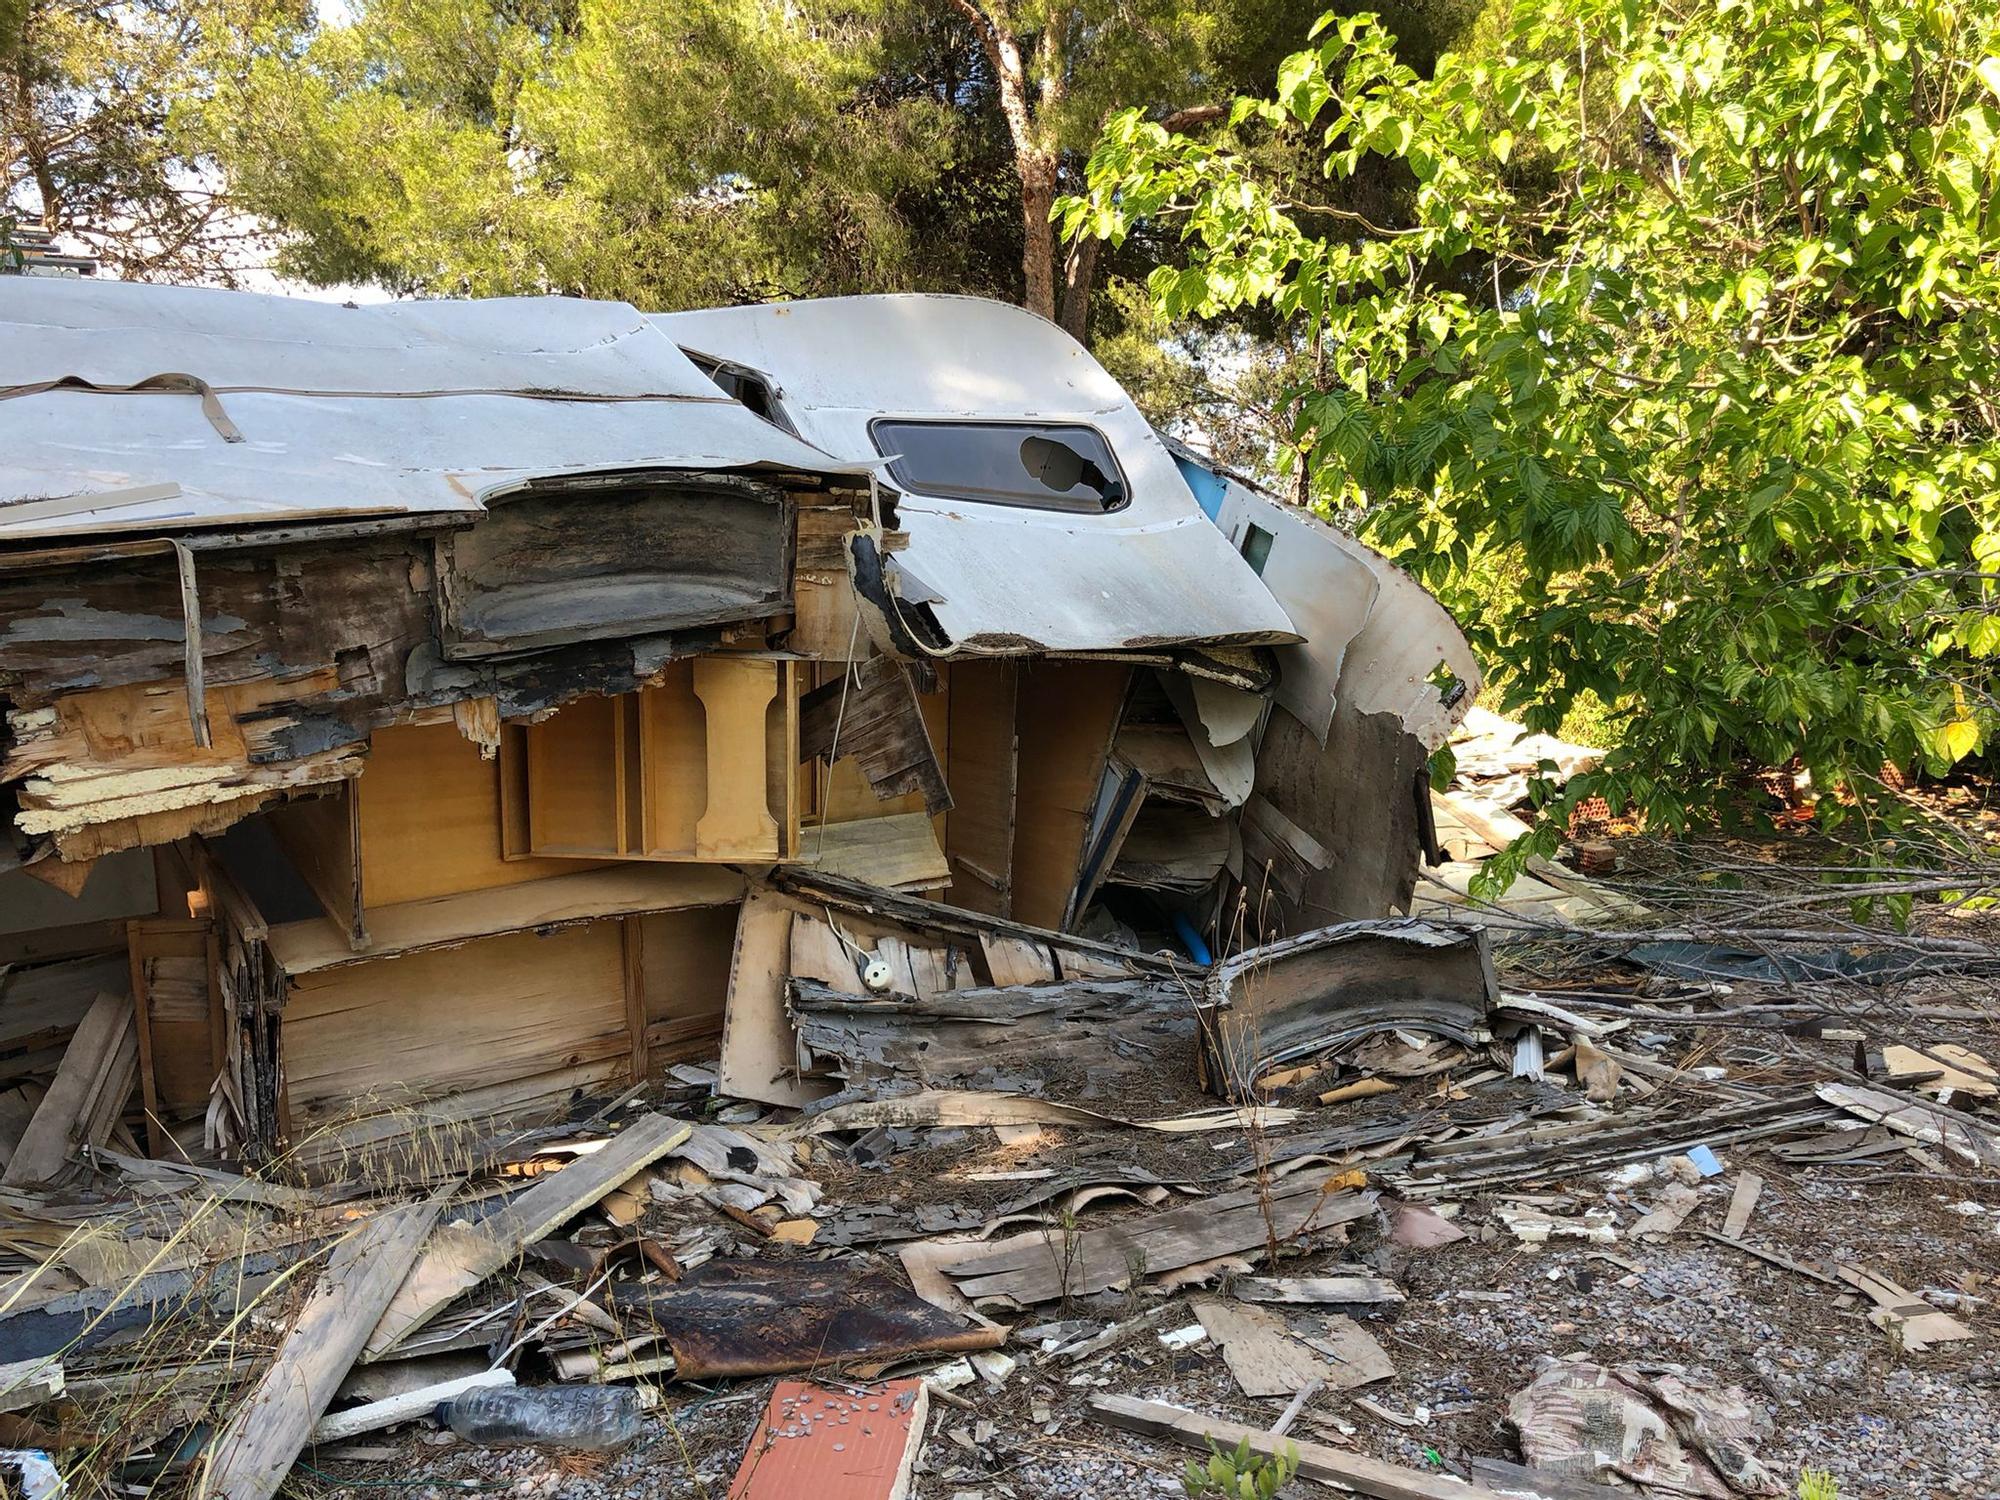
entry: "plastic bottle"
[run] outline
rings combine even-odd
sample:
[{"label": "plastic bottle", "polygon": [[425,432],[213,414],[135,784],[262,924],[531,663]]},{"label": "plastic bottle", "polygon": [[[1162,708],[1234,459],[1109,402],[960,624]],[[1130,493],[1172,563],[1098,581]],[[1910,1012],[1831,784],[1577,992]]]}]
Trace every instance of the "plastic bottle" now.
[{"label": "plastic bottle", "polygon": [[640,1406],[633,1389],[613,1386],[546,1387],[494,1387],[471,1390],[439,1405],[438,1420],[469,1442],[488,1447],[546,1446],[599,1451],[623,1448],[641,1436]]}]

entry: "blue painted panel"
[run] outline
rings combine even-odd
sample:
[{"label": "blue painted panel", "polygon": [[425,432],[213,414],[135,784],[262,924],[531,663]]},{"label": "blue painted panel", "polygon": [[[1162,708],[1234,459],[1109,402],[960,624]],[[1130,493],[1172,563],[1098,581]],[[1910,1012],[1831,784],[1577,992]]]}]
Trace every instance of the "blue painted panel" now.
[{"label": "blue painted panel", "polygon": [[1201,508],[1212,522],[1217,519],[1227,489],[1227,480],[1193,460],[1176,454],[1175,460]]}]

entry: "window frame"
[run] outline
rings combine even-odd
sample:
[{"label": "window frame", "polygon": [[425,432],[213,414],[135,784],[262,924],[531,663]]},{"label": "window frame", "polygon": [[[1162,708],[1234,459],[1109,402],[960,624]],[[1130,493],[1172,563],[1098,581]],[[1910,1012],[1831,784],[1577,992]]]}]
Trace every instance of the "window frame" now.
[{"label": "window frame", "polygon": [[[1128,508],[1132,502],[1132,487],[1111,437],[1093,423],[1071,419],[994,418],[884,415],[871,417],[866,430],[878,456],[888,461],[887,470],[900,491],[910,495],[953,502],[1079,516],[1111,515]],[[902,455],[892,454],[880,431],[884,426],[1011,431],[1059,437],[1065,431],[1088,432],[1101,443],[1112,467],[1108,476],[1118,487],[1119,497],[1114,504],[1081,504],[1061,498],[1060,492],[1049,490],[1050,500],[1013,499],[928,488],[912,483],[901,471]],[[1024,477],[1033,482],[1024,467]]]}]

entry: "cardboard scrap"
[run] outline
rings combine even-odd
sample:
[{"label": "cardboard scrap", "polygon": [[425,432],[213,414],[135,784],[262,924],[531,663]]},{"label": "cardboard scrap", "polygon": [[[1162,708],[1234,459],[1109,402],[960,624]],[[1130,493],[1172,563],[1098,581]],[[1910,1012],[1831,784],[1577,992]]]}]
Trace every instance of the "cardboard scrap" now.
[{"label": "cardboard scrap", "polygon": [[1466,1238],[1466,1232],[1434,1209],[1402,1202],[1391,1211],[1390,1239],[1395,1244],[1412,1249],[1434,1249]]},{"label": "cardboard scrap", "polygon": [[1304,1342],[1332,1360],[1332,1373],[1327,1376],[1327,1388],[1338,1391],[1348,1390],[1395,1377],[1396,1371],[1390,1356],[1374,1338],[1352,1318],[1336,1315],[1327,1319],[1322,1333],[1307,1336]]},{"label": "cardboard scrap", "polygon": [[1936,1309],[1886,1277],[1864,1267],[1841,1264],[1835,1268],[1840,1278],[1869,1297],[1876,1305],[1868,1314],[1870,1321],[1890,1335],[1905,1353],[1921,1353],[1933,1344],[1971,1339],[1972,1331],[1950,1314]]},{"label": "cardboard scrap", "polygon": [[1926,1047],[1922,1052],[1904,1045],[1886,1045],[1882,1054],[1887,1076],[1892,1081],[1922,1079],[1918,1087],[1927,1092],[1950,1091],[1988,1097],[2000,1094],[2000,1072],[1982,1056],[1958,1045],[1949,1043]]},{"label": "cardboard scrap", "polygon": [[1728,1208],[1722,1232],[1729,1239],[1740,1240],[1754,1211],[1763,1186],[1763,1179],[1758,1174],[1746,1171],[1740,1175]]},{"label": "cardboard scrap", "polygon": [[1565,1479],[1631,1482],[1651,1494],[1712,1497],[1780,1495],[1785,1489],[1779,1478],[1756,1457],[1756,1449],[1771,1433],[1771,1420],[1736,1387],[1721,1389],[1691,1381],[1675,1366],[1601,1366],[1580,1357],[1545,1360],[1535,1380],[1509,1400],[1508,1416],[1518,1433],[1523,1458],[1530,1467]]},{"label": "cardboard scrap", "polygon": [[1664,1237],[1678,1230],[1700,1201],[1693,1187],[1679,1182],[1670,1182],[1650,1210],[1630,1226],[1628,1233],[1633,1238]]}]

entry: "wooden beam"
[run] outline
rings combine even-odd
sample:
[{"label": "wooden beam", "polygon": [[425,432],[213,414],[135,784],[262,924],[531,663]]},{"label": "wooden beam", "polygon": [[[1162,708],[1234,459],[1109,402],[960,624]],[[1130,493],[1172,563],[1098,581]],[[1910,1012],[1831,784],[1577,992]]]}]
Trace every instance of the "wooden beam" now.
[{"label": "wooden beam", "polygon": [[645,1081],[651,1072],[648,1052],[648,1017],[645,988],[641,922],[635,917],[627,917],[620,924],[624,981],[624,997],[628,1027],[631,1039],[631,1080],[636,1083]]},{"label": "wooden beam", "polygon": [[194,554],[185,543],[175,541],[173,545],[177,566],[184,630],[184,665],[188,711],[195,742],[201,748],[210,748],[212,743],[206,703],[202,621],[197,585]]},{"label": "wooden beam", "polygon": [[1161,1438],[1203,1451],[1212,1443],[1226,1452],[1247,1441],[1252,1452],[1264,1456],[1296,1454],[1300,1476],[1385,1500],[1501,1500],[1497,1491],[1444,1474],[1425,1473],[1312,1442],[1303,1442],[1168,1404],[1101,1392],[1090,1397],[1090,1413],[1106,1425]]},{"label": "wooden beam", "polygon": [[210,1451],[197,1492],[209,1500],[270,1500],[286,1477],[353,1364],[367,1336],[399,1288],[436,1221],[443,1202],[441,1193],[428,1201],[376,1215],[336,1246],[324,1272],[255,1392],[236,1411]]}]

